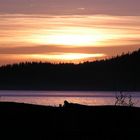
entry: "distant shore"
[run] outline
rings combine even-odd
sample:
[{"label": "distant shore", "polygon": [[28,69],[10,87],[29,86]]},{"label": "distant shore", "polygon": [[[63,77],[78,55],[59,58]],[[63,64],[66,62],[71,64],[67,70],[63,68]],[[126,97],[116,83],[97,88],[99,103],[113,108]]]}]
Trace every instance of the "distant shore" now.
[{"label": "distant shore", "polygon": [[12,129],[14,127],[15,131],[19,129],[23,129],[24,136],[29,134],[32,139],[39,139],[40,136],[43,139],[51,138],[72,139],[74,138],[79,139],[87,139],[96,138],[101,139],[105,137],[108,138],[112,136],[117,140],[119,137],[124,138],[128,138],[133,137],[133,135],[140,131],[140,120],[139,122],[140,114],[140,108],[136,107],[113,106],[88,106],[76,104],[65,102],[65,104],[58,107],[44,106],[33,105],[20,103],[0,102],[0,113],[1,121],[2,119],[7,127]]},{"label": "distant shore", "polygon": [[140,60],[140,49],[131,53],[123,54],[120,56],[116,56],[116,57],[104,60],[91,62],[87,62],[75,65],[76,64],[64,64],[62,63],[58,64],[31,62],[26,62],[17,64],[2,66],[0,68],[0,89],[7,90],[54,90],[58,91],[62,90],[67,91],[79,91],[77,90],[84,91],[140,91],[140,67],[138,67]]}]

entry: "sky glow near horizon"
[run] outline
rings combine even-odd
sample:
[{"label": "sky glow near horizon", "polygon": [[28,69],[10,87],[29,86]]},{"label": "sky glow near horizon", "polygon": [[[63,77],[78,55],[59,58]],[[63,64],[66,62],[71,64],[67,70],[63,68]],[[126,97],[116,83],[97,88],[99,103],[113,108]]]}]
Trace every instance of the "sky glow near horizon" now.
[{"label": "sky glow near horizon", "polygon": [[111,57],[120,54],[124,52],[132,51],[138,49],[140,45],[140,5],[139,7],[140,2],[137,0],[128,0],[124,0],[112,3],[113,0],[81,0],[81,2],[78,0],[72,0],[71,2],[67,0],[40,0],[40,2],[36,0],[29,0],[31,1],[24,0],[20,1],[14,0],[0,0],[0,65],[19,62],[24,61],[43,61],[59,63],[60,62],[70,62],[77,63],[87,61],[92,61],[96,60]]}]

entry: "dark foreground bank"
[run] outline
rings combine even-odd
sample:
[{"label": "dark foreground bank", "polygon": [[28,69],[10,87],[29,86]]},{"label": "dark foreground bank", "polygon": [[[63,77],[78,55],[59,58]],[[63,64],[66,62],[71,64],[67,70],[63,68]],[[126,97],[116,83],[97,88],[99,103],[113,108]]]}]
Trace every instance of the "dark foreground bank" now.
[{"label": "dark foreground bank", "polygon": [[[57,139],[73,140],[76,139],[80,140],[99,139],[110,139],[114,140],[125,139],[129,138],[133,139],[137,137],[139,138],[140,126],[140,108],[132,107],[107,106],[86,106],[75,104],[70,104],[66,102],[63,107],[50,107],[31,105],[27,104],[11,103],[6,103],[0,102],[0,110],[1,126],[0,124],[1,130],[1,138],[4,133],[5,140],[6,137],[23,139],[23,138],[28,139],[48,140]],[[6,131],[6,136],[5,134]]]}]

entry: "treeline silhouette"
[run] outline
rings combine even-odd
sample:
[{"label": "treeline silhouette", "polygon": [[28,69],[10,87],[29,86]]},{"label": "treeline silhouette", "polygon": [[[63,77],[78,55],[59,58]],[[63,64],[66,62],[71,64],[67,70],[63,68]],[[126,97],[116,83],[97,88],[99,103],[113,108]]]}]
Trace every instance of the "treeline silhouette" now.
[{"label": "treeline silhouette", "polygon": [[131,53],[124,54],[109,59],[92,62],[86,62],[82,64],[62,64],[64,63],[56,64],[37,62],[29,62],[17,64],[2,66],[0,68],[0,89],[12,90],[20,90],[18,89],[27,90],[95,90],[126,91],[140,91],[140,49]]}]

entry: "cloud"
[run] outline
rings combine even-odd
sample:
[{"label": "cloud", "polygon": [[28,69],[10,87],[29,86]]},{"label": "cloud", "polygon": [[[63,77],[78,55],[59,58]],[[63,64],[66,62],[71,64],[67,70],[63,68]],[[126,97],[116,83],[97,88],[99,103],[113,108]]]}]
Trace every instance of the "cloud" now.
[{"label": "cloud", "polygon": [[[96,41],[100,38],[102,43],[103,41],[105,45],[109,45],[114,42],[115,39],[118,46],[119,42],[121,46],[122,42],[124,44],[137,44],[140,39],[140,16],[118,16],[96,15],[97,16],[89,15],[74,15],[58,16],[42,15],[36,14],[38,15],[8,14],[1,14],[0,17],[0,45],[5,44],[13,46],[31,45],[40,43],[44,43],[47,44],[47,38],[52,38],[52,35],[59,36],[67,35],[68,37],[72,34],[87,36],[91,36]],[[63,45],[61,44],[56,44],[59,45]]]},{"label": "cloud", "polygon": [[[9,13],[16,14],[14,13],[32,14],[38,14],[36,13],[43,14],[63,15],[70,14],[70,15],[77,14],[98,14],[117,15],[140,15],[140,1],[138,0],[29,0],[0,0],[0,13]],[[85,12],[79,12],[79,10],[77,10],[77,7],[83,7],[86,9],[84,10],[80,9],[83,11]]]},{"label": "cloud", "polygon": [[[72,53],[101,54],[105,54],[109,57],[125,52],[132,51],[140,47],[140,16],[120,16],[98,15],[55,15],[33,14],[0,14],[0,64],[31,60],[31,55],[37,56],[58,53]],[[90,37],[92,42],[90,44],[82,43],[78,46],[74,45],[75,41],[75,37],[72,36],[75,35],[80,42],[82,38]],[[74,38],[73,45],[67,45],[67,43]],[[66,34],[68,40],[63,42],[64,37]],[[69,37],[73,37],[70,40]],[[61,41],[58,41],[60,37]],[[55,41],[55,45],[53,44]],[[66,43],[65,45],[62,43]],[[52,40],[57,39],[54,41]]]},{"label": "cloud", "polygon": [[[42,54],[54,52],[63,52],[63,49],[55,46],[44,46],[40,45],[42,46],[29,46],[31,47],[23,46],[11,47],[0,47],[0,54]],[[10,44],[8,45],[10,46]]]},{"label": "cloud", "polygon": [[85,10],[87,8],[81,7],[76,9],[80,10]]},{"label": "cloud", "polygon": [[92,46],[94,47],[89,46],[91,47],[86,46],[84,47],[74,47],[68,48],[61,46],[49,46],[45,45],[31,46],[29,47],[25,46],[14,47],[0,47],[0,55],[15,55],[22,54],[20,55],[31,54],[45,54],[62,53],[85,53],[89,54],[98,53],[104,53],[108,55],[109,56],[113,56],[119,54],[123,53],[121,52],[126,52],[135,50],[139,48],[140,48],[140,44],[136,45],[130,45],[120,46],[122,45],[116,46],[100,47]]},{"label": "cloud", "polygon": [[51,62],[55,63],[64,62],[72,62],[77,63],[87,61],[99,60],[105,58],[109,58],[113,56],[115,56],[119,54],[122,54],[122,52],[127,53],[128,51],[130,52],[140,48],[140,43],[139,45],[131,46],[132,45],[125,46],[99,47],[87,47],[75,48],[77,47],[71,48],[63,48],[59,46],[37,46],[27,47],[21,46],[13,48],[9,47],[5,48],[1,48],[0,46],[0,65],[10,64],[15,63],[30,61],[34,61]]}]

